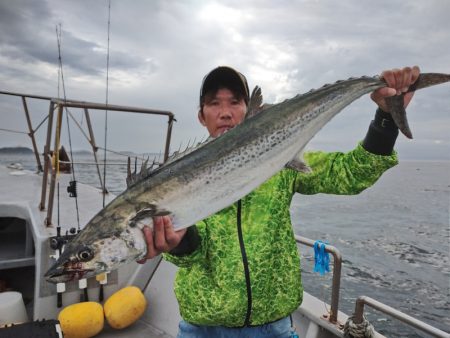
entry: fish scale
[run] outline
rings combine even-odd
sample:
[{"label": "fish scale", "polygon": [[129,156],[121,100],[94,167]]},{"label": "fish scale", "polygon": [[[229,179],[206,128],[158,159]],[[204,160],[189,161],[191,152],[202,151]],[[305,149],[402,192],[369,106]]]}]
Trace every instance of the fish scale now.
[{"label": "fish scale", "polygon": [[[175,230],[185,228],[219,211],[245,196],[283,168],[302,151],[305,146],[320,129],[345,107],[363,95],[386,86],[385,82],[377,77],[360,77],[336,82],[269,107],[255,114],[221,136],[176,156],[162,166],[133,181],[132,185],[92,218],[81,232],[69,243],[57,261],[46,274],[47,280],[54,283],[89,277],[118,268],[122,264],[145,257],[146,250],[141,229],[146,224],[151,226],[153,216],[170,214]],[[402,132],[407,136],[411,136],[403,106],[403,96],[395,96],[390,103],[391,114]],[[450,81],[449,74],[426,73],[420,75],[412,90]],[[114,245],[120,248],[120,257],[111,257],[104,252],[112,252],[110,238],[114,238]],[[80,258],[80,251],[85,254]]]}]

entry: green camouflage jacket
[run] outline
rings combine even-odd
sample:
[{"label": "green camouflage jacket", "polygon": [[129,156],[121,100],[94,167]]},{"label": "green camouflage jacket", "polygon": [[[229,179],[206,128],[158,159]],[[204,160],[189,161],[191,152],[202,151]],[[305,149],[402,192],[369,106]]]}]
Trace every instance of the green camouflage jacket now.
[{"label": "green camouflage jacket", "polygon": [[292,229],[289,209],[294,192],[305,194],[325,193],[332,194],[357,194],[374,184],[384,171],[397,164],[396,154],[389,156],[373,155],[359,145],[356,149],[347,153],[335,153],[313,152],[305,153],[305,162],[314,170],[309,174],[299,173],[290,169],[284,169],[237,203],[196,224],[202,242],[195,251],[188,255],[180,256],[165,254],[165,259],[179,266],[175,283],[175,291],[183,319],[196,325],[221,325],[231,327],[265,324],[289,315],[301,304],[303,290],[301,281],[300,260]]}]

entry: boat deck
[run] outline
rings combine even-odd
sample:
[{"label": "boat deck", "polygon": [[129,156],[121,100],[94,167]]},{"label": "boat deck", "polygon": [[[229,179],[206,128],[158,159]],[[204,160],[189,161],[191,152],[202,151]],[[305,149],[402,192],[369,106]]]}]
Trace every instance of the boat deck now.
[{"label": "boat deck", "polygon": [[[2,208],[18,206],[27,209],[32,217],[35,224],[43,224],[47,215],[47,210],[39,211],[38,207],[40,203],[42,180],[42,174],[37,174],[27,170],[18,170],[6,168],[5,166],[0,166],[0,217]],[[60,174],[58,178],[60,189],[59,200],[59,222],[61,226],[62,233],[72,227],[77,227],[78,222],[75,210],[75,199],[69,196],[67,192],[67,187],[72,179],[71,174]],[[82,225],[86,224],[102,206],[102,197],[101,190],[95,188],[87,185],[77,184],[77,191],[78,195],[79,223]],[[57,192],[55,192],[55,199],[52,218],[52,225],[46,227],[40,227],[36,229],[39,235],[45,236],[54,235],[58,219],[58,211]],[[112,200],[115,196],[109,193],[106,197],[106,202]],[[49,177],[47,191],[47,200],[49,195],[50,176]],[[46,200],[46,208],[49,204]]]},{"label": "boat deck", "polygon": [[169,335],[157,329],[151,325],[141,320],[140,320],[132,325],[131,326],[121,330],[117,330],[110,327],[105,323],[105,327],[100,334],[95,337],[104,338],[127,338],[134,337],[157,338],[173,338],[174,336]]},{"label": "boat deck", "polygon": [[[0,226],[0,272],[16,270],[17,280],[22,284],[27,280],[36,280],[36,289],[31,282],[21,290],[26,304],[27,298],[35,300],[27,304],[27,311],[30,319],[56,318],[60,309],[56,308],[55,293],[47,283],[41,283],[43,274],[48,267],[50,251],[48,237],[56,234],[58,202],[56,198],[53,214],[53,225],[44,227],[44,222],[47,216],[47,210],[39,211],[38,207],[40,202],[42,178],[42,174],[37,174],[30,171],[7,168],[0,165],[0,217],[4,219]],[[147,309],[139,321],[127,328],[120,330],[112,329],[107,323],[98,337],[103,338],[130,337],[167,338],[176,337],[180,316],[172,285],[176,271],[176,266],[156,258],[143,265],[132,263],[127,265],[118,273],[122,278],[111,278],[105,289],[105,298],[119,288],[131,284],[135,285],[143,289],[148,303]],[[342,325],[347,319],[347,315],[339,311],[337,316],[338,322],[334,324],[327,320],[328,313],[324,313],[324,302],[304,292],[303,303],[293,315],[294,323],[301,338],[328,338],[343,337]],[[78,184],[78,193],[79,220],[81,227],[102,208],[102,195],[100,190],[83,184]],[[61,189],[59,208],[59,220],[63,233],[77,226],[77,216],[75,212],[74,199],[69,196],[66,190],[72,175],[63,174],[58,177]],[[80,291],[77,284],[63,294],[63,306],[79,301]],[[89,287],[90,297],[98,294],[98,286],[93,280]],[[447,333],[435,329],[436,337],[448,337]],[[29,277],[23,277],[23,269],[28,269]],[[111,194],[107,196],[106,202],[114,198]],[[376,338],[385,337],[378,333],[374,333]],[[153,276],[147,287],[149,276]],[[22,229],[17,233],[17,229]]]}]

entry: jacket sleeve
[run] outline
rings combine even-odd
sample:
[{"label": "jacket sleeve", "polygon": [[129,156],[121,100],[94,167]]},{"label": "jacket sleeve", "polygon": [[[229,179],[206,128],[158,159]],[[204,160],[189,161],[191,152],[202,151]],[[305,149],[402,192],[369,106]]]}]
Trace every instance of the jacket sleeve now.
[{"label": "jacket sleeve", "polygon": [[183,239],[178,246],[168,253],[163,254],[163,258],[168,261],[180,267],[188,267],[195,263],[201,263],[205,261],[206,251],[206,242],[205,238],[206,226],[206,221],[202,221],[188,228],[186,234]]},{"label": "jacket sleeve", "polygon": [[308,195],[322,193],[345,195],[350,195],[357,194],[374,184],[385,171],[398,163],[397,155],[394,151],[389,156],[374,154],[368,151],[360,144],[355,149],[347,153],[335,152],[328,153],[319,151],[315,152],[308,152],[303,155],[306,162],[311,168],[312,172],[308,174],[300,173],[297,177],[294,188],[296,192]]}]

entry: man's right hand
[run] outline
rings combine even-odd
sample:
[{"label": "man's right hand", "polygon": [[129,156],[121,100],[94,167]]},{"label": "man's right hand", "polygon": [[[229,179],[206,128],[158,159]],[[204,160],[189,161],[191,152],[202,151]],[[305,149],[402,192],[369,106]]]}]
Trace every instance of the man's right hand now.
[{"label": "man's right hand", "polygon": [[153,231],[150,227],[146,226],[143,229],[144,236],[147,244],[147,256],[143,259],[137,262],[141,264],[145,263],[147,259],[151,259],[163,252],[168,252],[177,247],[186,233],[187,229],[182,229],[175,232],[170,216],[158,216],[153,218]]}]

